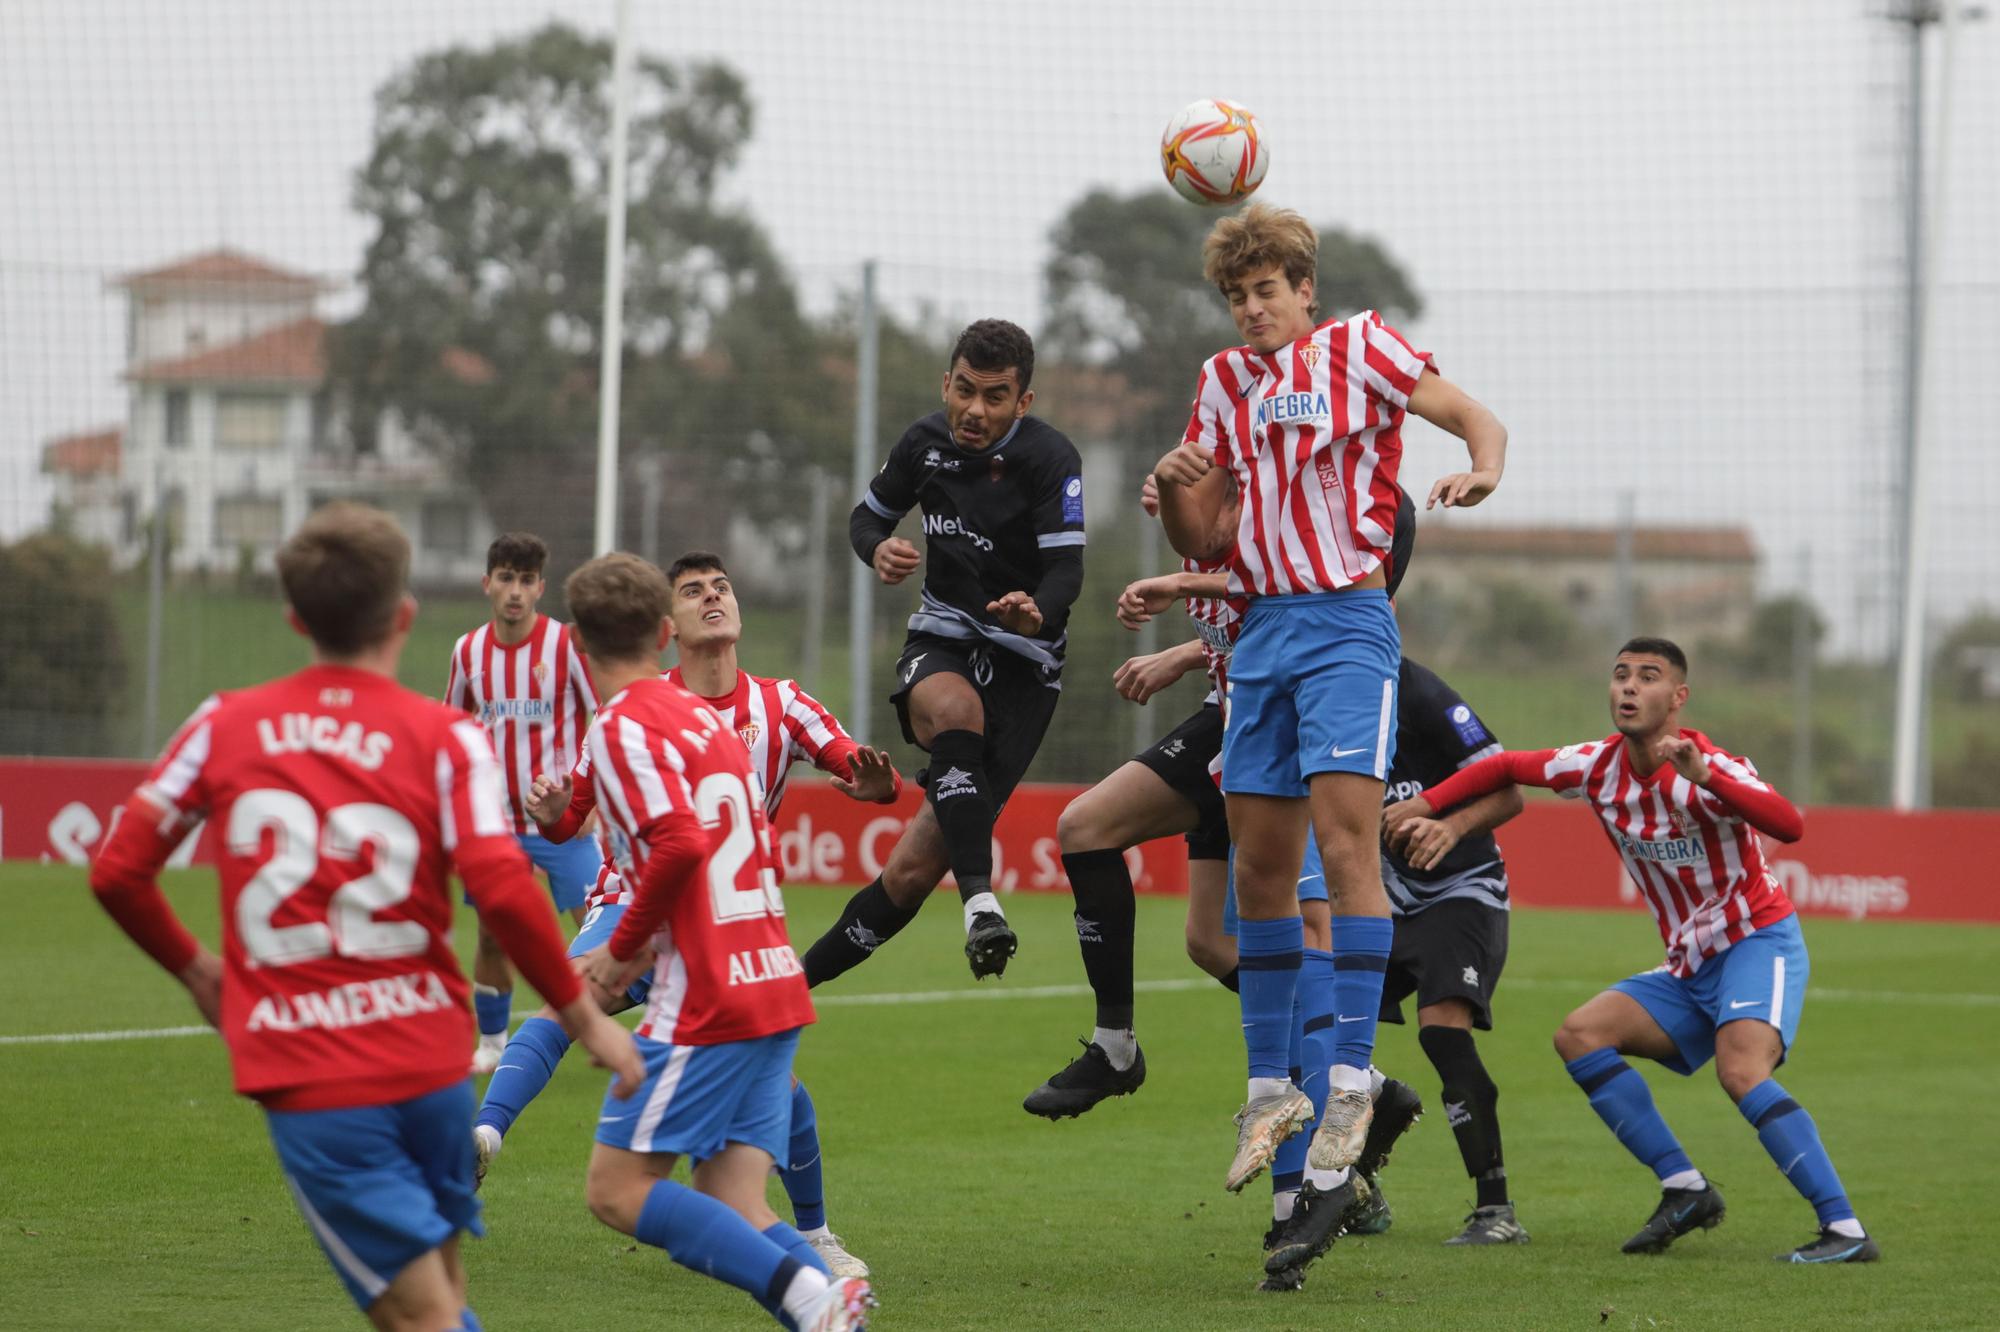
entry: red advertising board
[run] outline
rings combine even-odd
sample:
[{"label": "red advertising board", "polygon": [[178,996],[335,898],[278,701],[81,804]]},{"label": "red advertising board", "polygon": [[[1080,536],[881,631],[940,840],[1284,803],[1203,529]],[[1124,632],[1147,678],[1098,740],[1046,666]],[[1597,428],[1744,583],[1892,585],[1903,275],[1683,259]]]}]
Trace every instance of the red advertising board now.
[{"label": "red advertising board", "polygon": [[[1794,846],[1767,846],[1774,873],[1803,912],[1834,917],[2000,922],[2000,895],[1988,887],[1987,867],[2000,858],[2000,814],[1987,812],[1895,813],[1887,810],[1823,808],[1808,812],[1806,836]],[[122,761],[0,759],[0,858],[84,864],[145,767]],[[1536,799],[1499,834],[1515,899],[1520,905],[1589,908],[1641,905],[1615,854],[1587,812],[1564,802]],[[801,774],[773,828],[788,883],[861,884],[876,875],[920,797],[912,788],[894,806],[860,805]],[[994,881],[1002,892],[1067,891],[1055,835],[1057,816],[1079,787],[1032,784],[1015,793],[995,832]],[[1145,894],[1182,894],[1187,886],[1183,846],[1172,838],[1128,852],[1136,886]],[[175,858],[179,864],[207,859],[206,841],[192,840]]]}]

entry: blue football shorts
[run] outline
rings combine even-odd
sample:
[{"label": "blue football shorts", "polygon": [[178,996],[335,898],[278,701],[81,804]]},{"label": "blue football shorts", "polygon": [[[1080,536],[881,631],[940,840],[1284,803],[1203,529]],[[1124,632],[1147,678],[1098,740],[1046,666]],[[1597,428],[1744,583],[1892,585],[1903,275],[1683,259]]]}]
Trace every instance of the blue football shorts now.
[{"label": "blue football shorts", "polygon": [[1691,978],[1679,978],[1662,969],[1637,974],[1610,987],[1637,1000],[1675,1043],[1679,1056],[1660,1061],[1666,1067],[1688,1076],[1713,1058],[1717,1028],[1735,1020],[1758,1019],[1778,1029],[1783,1045],[1781,1064],[1795,1041],[1809,972],[1809,960],[1798,920],[1795,914],[1759,930],[1705,961]]},{"label": "blue football shorts", "polygon": [[462,1231],[484,1235],[475,1188],[473,1142],[468,1130],[476,1104],[468,1079],[423,1096],[385,1105],[321,1111],[265,1111],[269,1132],[286,1179],[301,1214],[355,1303],[366,1311],[405,1267]]},{"label": "blue football shorts", "polygon": [[[1297,890],[1299,901],[1328,901],[1329,897],[1324,876],[1323,863],[1313,832],[1308,828],[1306,846]],[[1238,918],[1234,871],[1234,849],[1230,852],[1227,885],[1223,909],[1223,927],[1226,937],[1238,936]]]},{"label": "blue football shorts", "polygon": [[1225,793],[1305,797],[1310,777],[1324,772],[1349,772],[1385,779],[1395,755],[1396,699],[1401,648],[1399,631],[1386,593],[1380,589],[1257,598],[1251,601],[1231,659],[1222,774]]},{"label": "blue football shorts", "polygon": [[[587,913],[577,934],[571,942],[567,951],[570,958],[581,957],[608,942],[626,911],[627,903],[615,903],[594,907]],[[643,1007],[650,993],[652,982],[652,974],[644,974],[628,986],[626,994],[633,1007]]]},{"label": "blue football shorts", "polygon": [[553,900],[559,911],[566,912],[582,907],[589,891],[594,885],[603,860],[595,837],[578,835],[563,843],[551,842],[540,833],[517,834],[516,840],[535,866],[546,875]]},{"label": "blue football shorts", "polygon": [[628,1100],[618,1100],[606,1091],[595,1140],[610,1146],[637,1152],[683,1154],[698,1163],[716,1155],[730,1142],[740,1142],[767,1152],[775,1161],[785,1161],[791,1131],[792,1067],[800,1030],[795,1029],[756,1039],[705,1046],[674,1045],[644,1038],[636,1039],[648,1073],[642,1087]]}]

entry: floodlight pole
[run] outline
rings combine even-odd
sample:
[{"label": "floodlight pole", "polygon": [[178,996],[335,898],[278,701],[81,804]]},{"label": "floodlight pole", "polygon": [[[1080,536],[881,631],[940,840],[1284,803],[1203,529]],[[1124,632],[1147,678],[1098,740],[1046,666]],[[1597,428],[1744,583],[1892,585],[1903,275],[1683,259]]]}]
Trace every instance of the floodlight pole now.
[{"label": "floodlight pole", "polygon": [[593,553],[605,554],[617,546],[617,490],[622,360],[623,279],[626,223],[627,153],[632,54],[630,30],[630,0],[617,0],[612,79],[612,120],[608,184],[604,294],[600,355],[600,393]]},{"label": "floodlight pole", "polygon": [[[872,259],[863,262],[857,337],[856,397],[851,486],[856,502],[868,486],[874,471],[878,424],[879,337],[877,324],[876,261]],[[845,720],[851,733],[864,744],[873,743],[870,731],[874,570],[858,561],[850,565],[848,621],[849,637],[850,700]]]},{"label": "floodlight pole", "polygon": [[[1957,13],[1949,0],[1909,0],[1891,17],[1910,26],[1909,180],[1906,221],[1906,340],[1901,501],[1898,528],[1901,576],[1891,800],[1899,811],[1925,807],[1929,802],[1926,621],[1929,536],[1921,517],[1926,479],[1924,444],[1936,418],[1928,408],[1928,383],[1935,373],[1935,357],[1927,354],[1935,339],[1935,291],[1943,223],[1953,83],[1952,59]],[[1941,24],[1941,52],[1935,171],[1925,174],[1923,148],[1925,27]]]}]

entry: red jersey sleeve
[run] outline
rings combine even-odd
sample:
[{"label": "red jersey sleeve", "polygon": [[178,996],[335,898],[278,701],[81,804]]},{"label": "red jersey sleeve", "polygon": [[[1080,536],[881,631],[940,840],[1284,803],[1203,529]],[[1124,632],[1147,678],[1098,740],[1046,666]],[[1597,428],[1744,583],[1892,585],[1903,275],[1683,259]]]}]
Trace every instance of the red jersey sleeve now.
[{"label": "red jersey sleeve", "polygon": [[207,699],[176,732],[144,782],[127,802],[92,864],[89,883],[96,901],[138,946],[171,974],[184,970],[199,952],[199,943],[178,920],[156,883],[159,872],[178,845],[206,816],[209,806],[206,778],[212,743],[212,719],[223,699],[218,694]]},{"label": "red jersey sleeve", "polygon": [[472,705],[469,675],[470,635],[460,636],[454,647],[449,662],[447,685],[443,700],[449,707],[471,714],[475,711]]},{"label": "red jersey sleeve", "polygon": [[568,964],[565,945],[548,898],[535,884],[529,864],[514,839],[505,807],[503,777],[484,728],[469,720],[453,723],[439,751],[438,775],[441,822],[445,847],[479,909],[481,922],[546,1002],[561,1009],[581,994],[580,982]]},{"label": "red jersey sleeve", "polygon": [[1422,798],[1438,813],[1485,795],[1509,783],[1563,790],[1581,785],[1584,770],[1572,772],[1567,764],[1560,761],[1566,751],[1540,750],[1536,751],[1504,751],[1461,768],[1444,781],[1422,792]]},{"label": "red jersey sleeve", "polygon": [[1740,817],[1758,831],[1785,843],[1796,842],[1804,833],[1803,815],[1789,800],[1761,778],[1752,763],[1700,742],[1711,773],[1708,782],[1696,788],[1700,798],[1711,807]]},{"label": "red jersey sleeve", "polygon": [[[782,720],[787,745],[786,764],[803,758],[822,771],[845,780],[853,780],[852,757],[862,747],[846,731],[834,714],[791,680],[778,681],[778,690],[784,705]],[[895,773],[895,785],[888,800],[893,801],[901,792],[901,773]]]}]

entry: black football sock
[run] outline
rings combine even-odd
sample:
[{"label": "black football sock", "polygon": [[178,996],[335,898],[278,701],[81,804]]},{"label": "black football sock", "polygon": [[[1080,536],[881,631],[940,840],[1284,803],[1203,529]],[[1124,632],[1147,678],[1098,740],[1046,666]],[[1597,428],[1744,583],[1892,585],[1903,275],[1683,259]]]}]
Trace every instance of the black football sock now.
[{"label": "black football sock", "polygon": [[1133,960],[1136,908],[1133,886],[1122,851],[1112,849],[1063,854],[1062,859],[1075,900],[1074,918],[1085,971],[1096,1000],[1096,1026],[1114,1031],[1127,1031],[1134,1025]]},{"label": "black football sock", "polygon": [[1509,1201],[1497,1112],[1498,1091],[1483,1065],[1470,1030],[1441,1026],[1424,1026],[1418,1033],[1420,1044],[1439,1073],[1446,1114],[1457,1141],[1466,1170],[1475,1183],[1478,1207],[1497,1206]]},{"label": "black football sock", "polygon": [[801,962],[809,988],[831,980],[867,959],[880,946],[916,918],[917,909],[899,907],[888,895],[880,876],[849,899],[836,923],[810,947]]},{"label": "black football sock", "polygon": [[992,837],[995,817],[984,765],[985,737],[976,731],[954,730],[938,732],[931,743],[927,794],[945,842],[948,858],[962,902],[991,891]]},{"label": "black football sock", "polygon": [[1228,973],[1216,979],[1222,986],[1233,993],[1240,993],[1240,967],[1232,967]]}]

